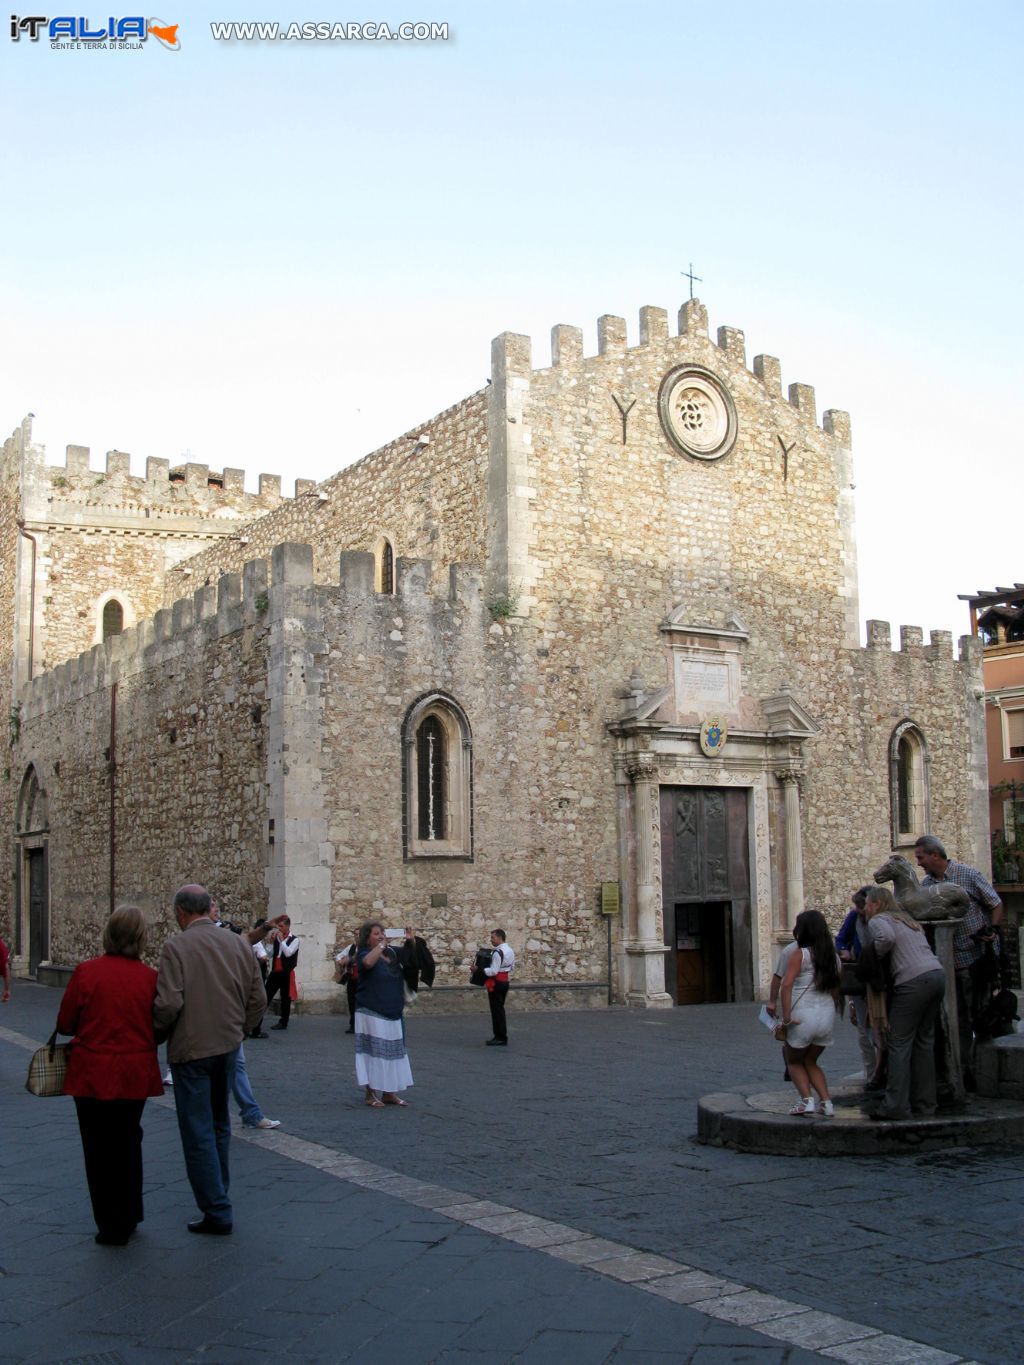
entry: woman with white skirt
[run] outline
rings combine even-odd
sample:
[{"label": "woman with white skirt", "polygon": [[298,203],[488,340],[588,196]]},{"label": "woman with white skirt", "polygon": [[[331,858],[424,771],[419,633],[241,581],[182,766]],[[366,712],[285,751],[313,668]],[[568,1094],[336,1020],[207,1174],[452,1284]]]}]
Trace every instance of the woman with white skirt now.
[{"label": "woman with white skirt", "polygon": [[[355,1017],[355,1058],[357,1082],[365,1088],[366,1104],[374,1108],[395,1105],[404,1107],[407,1103],[396,1093],[412,1086],[413,1081],[405,1046],[403,1015],[405,1001],[403,973],[398,954],[387,943],[385,930],[379,922],[367,922],[359,931],[357,951],[358,975]],[[414,943],[413,931],[406,929],[405,944]]]},{"label": "woman with white skirt", "polygon": [[819,1064],[820,1053],[831,1043],[840,997],[840,964],[826,920],[819,910],[805,910],[796,917],[793,934],[800,951],[790,956],[781,987],[782,1018],[777,1025],[778,1035],[784,1040],[784,1054],[790,1078],[798,1092],[799,1100],[789,1112],[794,1116],[815,1115],[831,1118],[834,1111],[826,1077]]}]

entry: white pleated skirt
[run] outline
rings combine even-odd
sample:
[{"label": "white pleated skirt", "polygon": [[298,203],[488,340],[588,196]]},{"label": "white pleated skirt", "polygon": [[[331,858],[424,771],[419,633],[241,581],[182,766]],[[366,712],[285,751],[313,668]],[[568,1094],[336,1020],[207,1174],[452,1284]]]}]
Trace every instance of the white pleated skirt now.
[{"label": "white pleated skirt", "polygon": [[403,1020],[390,1020],[365,1009],[357,1009],[355,1015],[355,1065],[358,1084],[379,1092],[396,1093],[412,1086],[413,1080],[405,1046]]}]

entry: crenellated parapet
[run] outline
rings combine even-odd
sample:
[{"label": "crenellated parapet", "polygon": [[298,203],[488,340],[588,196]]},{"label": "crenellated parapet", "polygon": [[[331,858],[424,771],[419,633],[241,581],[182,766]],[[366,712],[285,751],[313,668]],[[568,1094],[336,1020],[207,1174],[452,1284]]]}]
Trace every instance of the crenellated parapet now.
[{"label": "crenellated parapet", "polygon": [[[767,395],[787,403],[808,423],[832,438],[839,447],[848,448],[851,442],[849,413],[838,409],[826,409],[818,427],[815,389],[804,382],[791,382],[783,400],[781,364],[776,357],[758,353],[748,369],[744,332],[727,324],[719,327],[714,340],[710,338],[707,308],[697,299],[687,300],[678,310],[675,335],[670,334],[668,310],[648,305],[639,310],[639,344],[629,347],[626,319],[613,315],[603,315],[597,319],[597,353],[586,354],[582,328],[559,323],[551,330],[551,368],[564,374],[568,368],[598,366],[608,362],[642,358],[642,352],[651,348],[681,349],[680,343],[703,354],[705,361],[720,361],[759,380]],[[527,376],[532,370],[530,338],[509,333],[498,339],[502,370]]]},{"label": "crenellated parapet", "polygon": [[[89,447],[69,443],[62,465],[47,464],[45,446],[32,442],[30,415],[4,443],[2,457],[6,465],[16,468],[22,479],[23,513],[26,523],[58,529],[134,531],[149,534],[196,533],[201,523],[209,523],[209,535],[224,534],[231,529],[223,523],[249,520],[266,514],[290,499],[282,498],[280,475],[259,474],[257,493],[245,491],[245,471],[238,468],[211,469],[207,463],[188,461],[174,465],[166,458],[148,457],[143,475],[131,474],[131,454],[118,450],[107,451],[102,469],[94,466]],[[295,497],[305,496],[314,485],[310,479],[295,479]]]},{"label": "crenellated parapet", "polygon": [[[923,628],[915,625],[901,625],[899,629],[899,654],[907,657],[953,661],[953,636],[951,631],[934,629],[929,632],[929,643],[925,645]],[[891,627],[889,622],[875,619],[866,621],[866,650],[893,653]],[[958,661],[974,667],[980,664],[982,652],[976,637],[968,634],[958,637]]]},{"label": "crenellated parapet", "polygon": [[205,645],[244,629],[268,626],[294,600],[289,596],[296,588],[308,592],[310,609],[318,613],[328,599],[340,599],[342,610],[353,615],[370,608],[378,612],[383,639],[395,631],[394,618],[400,618],[408,629],[418,618],[435,625],[440,619],[457,626],[471,619],[486,620],[482,573],[473,565],[451,564],[445,581],[435,582],[431,560],[400,557],[396,562],[395,591],[389,595],[374,590],[374,555],[361,552],[342,552],[339,565],[340,586],[315,583],[312,546],[287,542],[274,548],[270,558],[247,561],[241,572],[228,573],[115,636],[34,678],[19,693],[25,725],[130,677],[152,670],[160,673],[189,658]]}]

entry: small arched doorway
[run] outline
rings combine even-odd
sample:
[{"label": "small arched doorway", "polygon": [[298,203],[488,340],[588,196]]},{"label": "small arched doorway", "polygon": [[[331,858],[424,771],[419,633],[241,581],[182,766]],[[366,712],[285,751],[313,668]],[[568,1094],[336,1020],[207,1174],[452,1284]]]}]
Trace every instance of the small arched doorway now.
[{"label": "small arched doorway", "polygon": [[50,956],[50,926],[48,870],[48,801],[34,765],[29,765],[22,781],[17,808],[16,831],[19,848],[17,861],[18,879],[15,922],[15,954],[23,957],[27,940],[29,974],[35,976],[41,962],[48,961]]}]

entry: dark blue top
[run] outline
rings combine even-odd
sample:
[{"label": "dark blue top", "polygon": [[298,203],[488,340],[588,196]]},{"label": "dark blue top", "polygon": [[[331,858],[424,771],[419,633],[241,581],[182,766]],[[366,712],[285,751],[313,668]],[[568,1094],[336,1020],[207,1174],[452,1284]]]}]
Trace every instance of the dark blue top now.
[{"label": "dark blue top", "polygon": [[851,909],[846,916],[842,926],[835,937],[835,946],[838,951],[852,951],[853,961],[858,959],[863,949],[858,932],[858,924],[859,912],[855,909]]},{"label": "dark blue top", "polygon": [[365,966],[365,960],[371,949],[364,949],[357,952],[358,976],[356,991],[356,1008],[367,1010],[392,1020],[401,1019],[404,1007],[404,985],[403,976],[395,951],[388,947],[381,958],[371,967]]}]

